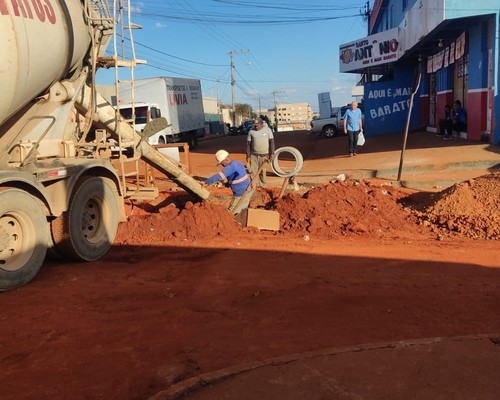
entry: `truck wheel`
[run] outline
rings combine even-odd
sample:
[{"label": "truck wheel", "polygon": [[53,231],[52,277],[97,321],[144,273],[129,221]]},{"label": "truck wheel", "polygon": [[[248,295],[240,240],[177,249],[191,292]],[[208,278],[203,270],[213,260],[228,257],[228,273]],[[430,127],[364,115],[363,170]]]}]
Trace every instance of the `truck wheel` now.
[{"label": "truck wheel", "polygon": [[192,150],[196,148],[198,143],[197,138],[195,135],[196,134],[188,134],[187,137],[187,142],[189,146],[189,149]]},{"label": "truck wheel", "polygon": [[102,257],[110,248],[116,235],[118,224],[118,201],[113,182],[108,179],[99,177],[84,177],[76,185],[71,198],[69,210],[54,220],[51,225],[52,229],[52,235],[55,245],[55,250],[64,257],[76,261],[93,261]]},{"label": "truck wheel", "polygon": [[323,127],[322,133],[325,137],[330,138],[334,137],[337,133],[337,128],[333,125],[325,125],[327,126]]},{"label": "truck wheel", "polygon": [[35,277],[42,265],[47,250],[48,238],[48,222],[40,204],[29,194],[17,189],[0,189],[0,291],[10,290],[26,284]]}]

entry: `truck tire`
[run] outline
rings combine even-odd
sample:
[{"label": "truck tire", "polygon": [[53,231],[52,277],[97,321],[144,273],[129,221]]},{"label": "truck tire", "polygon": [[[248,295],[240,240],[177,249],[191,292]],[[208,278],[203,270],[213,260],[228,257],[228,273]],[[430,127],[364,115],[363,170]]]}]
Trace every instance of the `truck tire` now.
[{"label": "truck tire", "polygon": [[17,189],[0,189],[0,291],[5,291],[25,285],[35,277],[42,265],[46,254],[48,242],[48,223],[42,208],[35,198],[29,194]]},{"label": "truck tire", "polygon": [[322,130],[322,133],[325,137],[330,138],[334,137],[337,133],[337,129],[336,126],[329,124],[330,125],[325,125]]},{"label": "truck tire", "polygon": [[77,261],[94,261],[104,256],[113,243],[118,227],[118,198],[113,181],[106,178],[89,176],[83,178],[78,182],[73,191],[68,211],[52,221],[51,228],[56,252],[67,259]]},{"label": "truck tire", "polygon": [[192,150],[196,148],[198,143],[198,141],[196,135],[192,133],[191,133],[187,135],[186,140],[189,146],[189,149]]}]

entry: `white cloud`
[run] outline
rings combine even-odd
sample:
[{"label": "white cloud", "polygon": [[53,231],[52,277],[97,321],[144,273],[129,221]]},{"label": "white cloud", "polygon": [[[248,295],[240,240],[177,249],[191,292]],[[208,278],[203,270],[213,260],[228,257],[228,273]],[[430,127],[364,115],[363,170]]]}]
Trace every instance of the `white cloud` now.
[{"label": "white cloud", "polygon": [[141,13],[143,8],[144,4],[143,2],[139,2],[136,4],[131,4],[130,7],[130,11],[133,13]]},{"label": "white cloud", "polygon": [[164,24],[157,22],[158,23],[154,23],[156,24],[154,25],[156,29],[162,29],[168,27],[166,26],[168,25]]}]

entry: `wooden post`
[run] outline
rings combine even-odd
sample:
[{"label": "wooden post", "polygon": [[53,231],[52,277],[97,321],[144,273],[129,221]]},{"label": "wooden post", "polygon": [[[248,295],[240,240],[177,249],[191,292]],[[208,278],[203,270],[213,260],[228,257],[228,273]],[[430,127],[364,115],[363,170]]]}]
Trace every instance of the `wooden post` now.
[{"label": "wooden post", "polygon": [[281,198],[283,196],[286,186],[287,182],[288,183],[290,179],[291,178],[288,177],[284,178],[284,181],[279,195],[278,198]]}]

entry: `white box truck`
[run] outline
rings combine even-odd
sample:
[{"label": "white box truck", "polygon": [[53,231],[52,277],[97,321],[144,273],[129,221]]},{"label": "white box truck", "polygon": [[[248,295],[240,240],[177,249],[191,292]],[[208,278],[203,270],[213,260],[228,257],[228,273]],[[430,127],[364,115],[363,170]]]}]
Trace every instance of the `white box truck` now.
[{"label": "white box truck", "polygon": [[[155,78],[136,79],[134,87],[134,100],[139,107],[141,103],[153,105],[159,109],[160,113],[151,113],[150,116],[163,117],[167,119],[169,127],[151,136],[148,141],[150,145],[180,142],[188,142],[191,149],[195,148],[199,138],[204,136],[205,130],[205,121],[200,80],[174,77],[153,77]],[[120,103],[119,107],[123,116],[132,106],[126,102],[132,97],[130,93],[130,85],[120,85]]]}]

